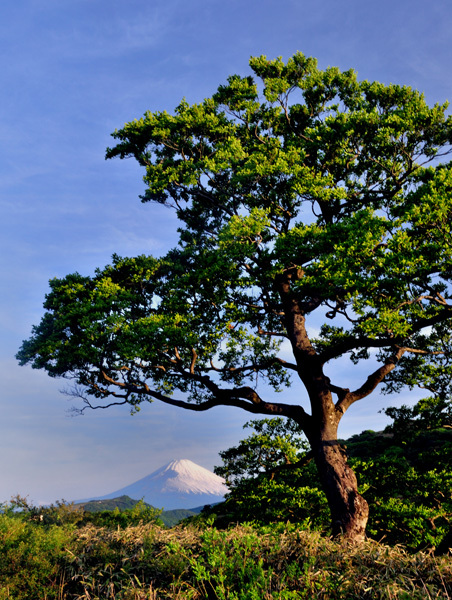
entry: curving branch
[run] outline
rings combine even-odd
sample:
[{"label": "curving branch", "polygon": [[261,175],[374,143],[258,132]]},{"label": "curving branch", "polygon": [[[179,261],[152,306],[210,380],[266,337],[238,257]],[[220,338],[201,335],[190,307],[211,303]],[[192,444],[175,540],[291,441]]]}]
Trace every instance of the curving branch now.
[{"label": "curving branch", "polygon": [[245,373],[248,371],[260,371],[268,369],[272,364],[278,364],[284,367],[292,370],[297,371],[298,370],[298,366],[283,359],[278,357],[275,357],[265,362],[247,365],[242,367],[216,367],[211,358],[210,361],[211,368],[206,370],[207,372],[211,370],[220,373]]},{"label": "curving branch", "polygon": [[379,339],[364,337],[358,337],[350,336],[349,338],[343,339],[336,344],[320,352],[319,353],[319,358],[322,363],[323,364],[344,354],[352,350],[355,350],[359,348],[382,348],[394,345],[397,341],[401,342],[403,340],[398,340],[393,337],[379,338]]},{"label": "curving branch", "polygon": [[366,381],[357,389],[351,392],[343,388],[343,394],[339,394],[339,399],[335,405],[335,407],[339,414],[344,414],[349,407],[355,402],[367,397],[384,379],[396,366],[407,349],[403,347],[396,347],[392,356],[387,359],[386,363],[377,369],[367,377]]},{"label": "curving branch", "polygon": [[[83,392],[77,385],[73,389],[64,389],[60,390],[60,393],[73,398],[77,398],[82,400],[85,405],[84,407],[80,408],[72,406],[69,412],[80,415],[84,413],[86,409],[90,409],[94,410],[101,409],[106,409],[115,406],[119,406],[130,405],[129,400],[124,396],[120,396],[125,399],[118,401],[110,402],[107,404],[101,405],[97,405],[93,404],[89,398]],[[114,397],[118,397],[118,395],[111,394]]]},{"label": "curving branch", "polygon": [[[247,386],[228,389],[221,389],[210,381],[215,392],[212,397],[199,403],[192,403],[185,400],[175,399],[155,390],[150,389],[146,383],[139,385],[116,381],[103,371],[102,375],[107,382],[126,391],[125,398],[130,394],[135,394],[156,399],[166,404],[198,412],[206,411],[218,406],[230,406],[237,407],[254,414],[277,415],[288,417],[297,421],[304,428],[309,426],[311,416],[306,413],[302,407],[284,403],[270,402],[263,401],[255,390]],[[84,398],[85,402],[92,408],[102,408],[107,405],[93,406],[88,399]],[[126,398],[122,402],[109,404],[111,405],[131,403]],[[115,392],[108,392],[114,396]],[[204,377],[198,379],[209,379]]]}]

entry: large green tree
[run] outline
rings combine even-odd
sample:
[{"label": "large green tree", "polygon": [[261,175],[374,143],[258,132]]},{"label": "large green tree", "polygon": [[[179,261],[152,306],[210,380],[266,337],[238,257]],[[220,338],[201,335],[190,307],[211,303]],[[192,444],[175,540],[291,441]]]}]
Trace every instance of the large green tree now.
[{"label": "large green tree", "polygon": [[[51,281],[43,319],[18,353],[19,362],[46,369],[51,376],[73,377],[88,407],[122,403],[136,407],[145,400],[155,400],[200,412],[218,406],[234,406],[254,414],[291,417],[308,438],[331,512],[333,532],[359,541],[364,535],[369,510],[337,439],[338,424],[350,405],[367,397],[398,371],[394,386],[413,381],[413,362],[405,359],[415,354],[417,366],[448,350],[446,337],[451,317],[452,237],[452,170],[446,159],[451,150],[452,119],[446,116],[446,105],[427,106],[422,94],[408,87],[359,81],[353,71],[319,70],[316,61],[299,53],[286,62],[258,57],[249,60],[254,76],[233,76],[210,98],[194,106],[183,100],[174,113],[150,112],[113,133],[117,145],[107,151],[107,157],[134,157],[145,170],[146,189],[141,199],[174,207],[180,222],[178,246],[163,257],[119,258],[90,278],[75,274]],[[330,365],[346,356],[369,365],[367,377],[351,377],[350,388],[333,379]],[[284,391],[293,377],[305,386],[298,399],[286,394],[285,402],[278,402],[270,390]]]}]

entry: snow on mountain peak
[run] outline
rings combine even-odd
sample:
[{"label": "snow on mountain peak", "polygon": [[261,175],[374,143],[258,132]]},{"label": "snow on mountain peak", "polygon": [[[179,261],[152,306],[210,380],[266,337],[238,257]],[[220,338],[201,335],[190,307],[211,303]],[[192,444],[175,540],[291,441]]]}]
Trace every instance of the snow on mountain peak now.
[{"label": "snow on mountain peak", "polygon": [[138,500],[142,498],[150,504],[158,508],[162,507],[168,510],[176,508],[187,508],[220,502],[228,491],[223,478],[187,459],[181,459],[172,461],[147,476],[132,484],[97,499],[115,498],[124,495]]},{"label": "snow on mountain peak", "polygon": [[200,494],[223,495],[228,491],[222,478],[187,459],[181,459],[179,460],[174,460],[159,469],[149,476],[156,481],[161,479],[162,483],[160,491],[164,493],[171,492],[176,492]]}]

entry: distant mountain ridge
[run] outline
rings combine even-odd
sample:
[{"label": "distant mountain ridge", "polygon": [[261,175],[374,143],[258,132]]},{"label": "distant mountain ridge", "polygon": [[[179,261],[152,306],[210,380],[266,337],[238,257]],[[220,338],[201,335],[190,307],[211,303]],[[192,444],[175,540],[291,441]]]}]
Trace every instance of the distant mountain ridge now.
[{"label": "distant mountain ridge", "polygon": [[[132,499],[127,496],[122,496],[114,499],[98,500],[94,500],[78,503],[73,506],[80,508],[89,513],[93,513],[105,511],[113,511],[118,508],[121,511],[131,511],[140,501]],[[167,527],[173,527],[182,520],[188,517],[194,516],[200,513],[203,506],[187,509],[177,509],[165,511],[158,515],[158,519]],[[145,507],[154,508],[146,503]]]},{"label": "distant mountain ridge", "polygon": [[142,499],[147,503],[157,508],[162,508],[166,510],[183,509],[221,502],[228,491],[223,479],[206,469],[187,459],[172,461],[145,477],[127,486],[103,496],[94,497],[89,500],[104,500],[117,498],[121,496],[128,496],[133,499],[138,500]]}]

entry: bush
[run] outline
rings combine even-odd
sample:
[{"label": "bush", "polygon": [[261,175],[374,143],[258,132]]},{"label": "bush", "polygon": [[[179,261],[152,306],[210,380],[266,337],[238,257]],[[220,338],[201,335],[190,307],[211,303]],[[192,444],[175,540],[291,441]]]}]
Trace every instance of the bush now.
[{"label": "bush", "polygon": [[224,503],[212,507],[206,514],[216,514],[215,522],[216,526],[225,526],[232,522],[255,522],[261,524],[284,522],[296,523],[304,527],[326,531],[329,525],[330,517],[327,503],[324,493],[316,485],[306,485],[305,477],[298,480],[294,472],[289,482],[278,476],[273,479],[263,476],[250,480],[244,480],[237,484],[233,491]]},{"label": "bush", "polygon": [[66,555],[66,548],[72,544],[75,529],[62,527],[55,524],[45,527],[35,522],[27,520],[24,515],[13,515],[5,511],[0,516],[0,600],[8,598],[16,600],[46,599],[50,600],[60,598],[60,592],[65,583],[64,579],[65,575],[61,568],[61,563]]},{"label": "bush", "polygon": [[104,510],[96,512],[91,512],[85,511],[81,520],[83,524],[91,523],[100,527],[120,528],[124,528],[135,525],[150,523],[157,523],[163,525],[159,518],[162,511],[149,506],[141,500],[131,508],[124,510],[120,510],[116,508],[113,510]]}]

